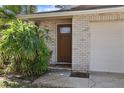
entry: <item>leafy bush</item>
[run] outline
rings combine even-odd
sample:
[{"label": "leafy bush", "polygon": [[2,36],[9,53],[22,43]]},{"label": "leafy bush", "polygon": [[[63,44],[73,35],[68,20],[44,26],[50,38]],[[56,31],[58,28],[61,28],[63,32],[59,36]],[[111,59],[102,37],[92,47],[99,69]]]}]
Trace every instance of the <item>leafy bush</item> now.
[{"label": "leafy bush", "polygon": [[48,33],[48,30],[43,28],[39,28],[35,25],[32,23],[25,22],[20,20],[14,20],[14,21],[10,23],[10,27],[7,29],[3,31],[3,34],[0,43],[0,54],[3,55],[3,54],[7,56],[7,59],[10,63],[7,68],[6,71],[9,72],[19,73],[25,75],[39,75],[47,71],[48,67],[48,62],[50,58],[50,51],[48,47],[47,48],[47,44],[49,37],[47,33]]}]

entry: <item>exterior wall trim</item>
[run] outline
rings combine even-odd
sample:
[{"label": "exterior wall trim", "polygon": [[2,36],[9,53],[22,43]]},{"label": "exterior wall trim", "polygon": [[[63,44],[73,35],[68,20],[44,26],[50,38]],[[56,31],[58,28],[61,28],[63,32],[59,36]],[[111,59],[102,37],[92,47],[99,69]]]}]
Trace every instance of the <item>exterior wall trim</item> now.
[{"label": "exterior wall trim", "polygon": [[82,15],[78,15],[76,16],[81,17],[81,19],[87,20],[91,22],[98,21],[113,21],[120,20],[124,20],[124,12],[115,12],[113,13],[102,13],[94,14]]}]

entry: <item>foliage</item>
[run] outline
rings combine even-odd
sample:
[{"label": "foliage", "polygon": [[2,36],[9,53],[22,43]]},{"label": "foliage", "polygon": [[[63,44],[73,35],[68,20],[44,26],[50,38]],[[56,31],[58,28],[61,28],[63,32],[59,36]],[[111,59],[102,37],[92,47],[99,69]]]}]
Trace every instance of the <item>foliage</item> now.
[{"label": "foliage", "polygon": [[6,10],[8,10],[16,14],[22,14],[20,13],[26,14],[33,13],[37,11],[37,9],[36,5],[4,5],[2,8]]},{"label": "foliage", "polygon": [[47,71],[49,58],[50,58],[50,51],[47,46],[47,42],[49,38],[48,34],[48,30],[43,28],[39,28],[32,23],[28,23],[20,20],[13,20],[10,24],[10,28],[4,30],[2,34],[3,34],[1,38],[0,45],[0,53],[1,55],[5,55],[4,59],[2,59],[3,61],[6,60],[10,62],[10,66],[9,64],[5,72],[16,72],[21,74],[30,76],[31,75],[39,75]]},{"label": "foliage", "polygon": [[2,30],[7,28],[7,24],[11,21],[16,18],[16,14],[14,12],[10,11],[7,9],[3,7],[0,7],[0,28],[1,32]]},{"label": "foliage", "polygon": [[15,14],[12,12],[10,12],[2,7],[0,7],[0,25],[2,29],[2,25],[3,26],[7,23],[13,19],[15,19]]},{"label": "foliage", "polygon": [[22,6],[20,5],[5,5],[2,7],[6,10],[9,10],[14,13],[16,14],[20,14],[22,10]]},{"label": "foliage", "polygon": [[34,5],[22,5],[22,13],[25,14],[29,14],[33,13],[37,11],[37,7]]},{"label": "foliage", "polygon": [[23,13],[21,14],[27,14],[36,12],[37,8],[35,5],[5,5],[1,7],[0,8],[0,29],[2,29],[6,28],[6,25],[11,21],[14,19],[16,19],[16,15],[19,14]]}]

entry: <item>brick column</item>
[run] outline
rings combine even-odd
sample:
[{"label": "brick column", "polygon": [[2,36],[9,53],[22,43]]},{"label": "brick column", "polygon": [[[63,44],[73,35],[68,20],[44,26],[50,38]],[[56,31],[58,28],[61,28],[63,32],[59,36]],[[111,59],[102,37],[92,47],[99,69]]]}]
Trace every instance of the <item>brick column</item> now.
[{"label": "brick column", "polygon": [[[88,21],[84,19],[82,18],[84,17],[78,16],[73,16],[72,25],[72,72],[80,72],[86,74],[89,72],[89,43],[90,45],[89,38],[90,40],[89,36],[90,38],[89,27],[89,21]],[[88,75],[89,77],[89,74]]]}]

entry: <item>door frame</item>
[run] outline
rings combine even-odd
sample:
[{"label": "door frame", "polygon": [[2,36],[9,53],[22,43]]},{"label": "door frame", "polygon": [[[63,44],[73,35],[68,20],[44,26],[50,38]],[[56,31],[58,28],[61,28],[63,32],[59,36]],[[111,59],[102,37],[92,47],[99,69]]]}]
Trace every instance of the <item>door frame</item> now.
[{"label": "door frame", "polygon": [[65,23],[61,24],[57,24],[57,62],[61,62],[59,61],[58,60],[58,49],[59,51],[58,44],[59,44],[58,41],[59,28],[59,27],[70,26],[71,28],[71,62],[69,63],[72,63],[72,24],[70,23]]}]

